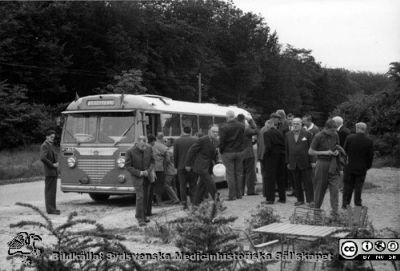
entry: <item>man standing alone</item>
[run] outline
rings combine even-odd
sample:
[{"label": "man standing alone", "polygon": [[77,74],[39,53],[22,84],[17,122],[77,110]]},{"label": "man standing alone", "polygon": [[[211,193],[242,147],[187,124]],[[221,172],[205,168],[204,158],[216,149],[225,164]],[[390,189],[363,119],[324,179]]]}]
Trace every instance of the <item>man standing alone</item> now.
[{"label": "man standing alone", "polygon": [[48,214],[54,214],[59,215],[60,211],[56,209],[56,199],[57,181],[58,169],[59,165],[57,161],[57,155],[54,149],[53,145],[55,137],[55,130],[48,130],[46,133],[46,139],[40,148],[40,160],[44,163],[45,183],[45,200],[46,210]]},{"label": "man standing alone", "polygon": [[139,226],[145,226],[147,222],[151,221],[145,216],[151,214],[152,195],[151,190],[151,183],[153,176],[152,176],[154,168],[154,160],[153,156],[152,147],[147,144],[146,137],[140,136],[136,145],[129,149],[126,153],[126,168],[130,173],[133,179],[133,184],[135,188],[136,194],[136,212],[135,216],[139,223]]},{"label": "man standing alone", "polygon": [[222,161],[226,168],[226,176],[228,184],[228,188],[229,192],[228,201],[242,198],[242,185],[243,165],[244,137],[244,132],[245,128],[243,124],[235,120],[235,115],[233,111],[230,110],[226,112],[227,121],[228,122],[222,125],[219,132],[220,136],[220,141],[219,150],[222,156]]},{"label": "man standing alone", "polygon": [[367,127],[366,123],[360,122],[355,125],[356,133],[348,136],[344,144],[344,149],[348,156],[348,163],[344,170],[344,182],[343,205],[342,207],[345,208],[350,204],[353,191],[354,191],[354,206],[362,206],[361,194],[366,175],[367,170],[371,168],[373,157],[373,142],[365,135]]}]

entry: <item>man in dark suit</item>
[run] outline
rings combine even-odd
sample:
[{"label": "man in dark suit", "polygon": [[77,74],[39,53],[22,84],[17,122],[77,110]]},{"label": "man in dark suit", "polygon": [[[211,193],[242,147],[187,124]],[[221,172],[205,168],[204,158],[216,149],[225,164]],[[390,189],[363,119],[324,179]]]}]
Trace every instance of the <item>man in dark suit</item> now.
[{"label": "man in dark suit", "polygon": [[265,179],[266,183],[265,186],[266,198],[267,204],[273,204],[275,200],[275,184],[278,188],[279,198],[279,202],[286,203],[285,186],[285,151],[284,135],[277,129],[273,120],[268,120],[267,124],[270,128],[264,133],[264,145],[265,149],[264,154],[262,161],[264,164]]},{"label": "man in dark suit", "polygon": [[335,122],[337,126],[337,132],[339,136],[339,140],[341,148],[342,147],[344,147],[345,139],[346,141],[347,136],[351,133],[350,130],[343,125],[343,118],[339,116],[336,116],[332,118]]},{"label": "man in dark suit", "polygon": [[[344,144],[347,137],[350,133],[350,130],[343,125],[343,118],[339,116],[336,116],[332,118],[335,122],[337,126],[337,131],[339,138],[339,143],[342,148],[344,147]],[[344,184],[344,176],[343,171],[341,171],[339,172],[338,183],[339,189],[342,193],[343,190]]]},{"label": "man in dark suit", "polygon": [[296,206],[304,204],[304,190],[305,192],[306,200],[309,205],[313,205],[313,188],[311,174],[311,168],[312,157],[308,153],[312,140],[312,135],[302,128],[302,121],[299,117],[292,120],[292,131],[289,131],[286,135],[286,161],[288,169],[291,171],[293,177],[295,190],[295,194],[297,198]]},{"label": "man in dark suit", "polygon": [[303,124],[305,129],[312,135],[312,139],[320,130],[317,125],[315,125],[312,121],[312,116],[308,114],[307,114],[303,116],[302,121]]},{"label": "man in dark suit", "polygon": [[182,204],[184,209],[188,209],[187,200],[187,187],[189,184],[189,195],[191,203],[193,203],[197,176],[193,171],[189,171],[189,172],[185,170],[185,165],[187,154],[190,148],[197,140],[197,138],[191,136],[191,127],[183,127],[183,135],[179,138],[175,140],[174,145],[174,163],[177,170],[178,179],[179,183],[180,196]]},{"label": "man in dark suit", "polygon": [[58,169],[59,165],[57,161],[57,155],[53,145],[55,137],[55,130],[48,130],[46,133],[46,139],[41,146],[40,151],[40,160],[44,163],[45,183],[45,200],[46,210],[48,214],[54,214],[59,215],[60,211],[56,209],[56,199],[57,181]]},{"label": "man in dark suit", "polygon": [[348,156],[348,163],[344,170],[344,184],[343,203],[342,207],[345,208],[350,204],[353,191],[354,191],[354,204],[357,206],[362,206],[361,194],[367,171],[371,167],[373,159],[373,142],[365,135],[367,127],[366,123],[360,122],[355,125],[356,130],[356,134],[349,135],[345,141],[344,148]]},{"label": "man in dark suit", "polygon": [[255,185],[257,181],[256,173],[255,156],[253,148],[253,142],[252,137],[258,133],[257,127],[253,119],[249,119],[247,125],[243,114],[238,114],[237,120],[245,125],[245,137],[244,142],[245,146],[245,150],[243,154],[243,166],[242,189],[242,195],[244,195],[245,187],[247,185],[247,196],[254,195],[258,195],[255,191]]},{"label": "man in dark suit", "polygon": [[243,153],[245,149],[244,142],[244,134],[245,128],[243,124],[239,122],[235,119],[235,115],[233,111],[230,110],[226,112],[227,122],[221,125],[219,133],[220,135],[220,141],[219,150],[222,156],[222,161],[226,168],[226,177],[228,184],[228,200],[234,200],[242,198],[242,186],[243,164]]},{"label": "man in dark suit", "polygon": [[145,136],[140,136],[137,143],[131,148],[126,152],[126,158],[125,167],[130,173],[133,179],[133,184],[135,188],[136,196],[136,212],[135,216],[139,223],[139,226],[145,226],[150,220],[145,216],[151,211],[152,197],[151,189],[151,184],[154,180],[154,160],[152,148],[151,146],[147,144],[147,140]]},{"label": "man in dark suit", "polygon": [[186,166],[185,168],[189,173],[192,169],[193,172],[199,175],[200,179],[197,185],[195,194],[194,203],[196,205],[200,204],[204,196],[207,191],[211,196],[214,201],[217,191],[215,183],[212,178],[210,173],[211,173],[213,165],[217,158],[217,152],[216,148],[218,144],[217,140],[218,138],[218,126],[212,126],[209,131],[209,135],[199,138],[190,148],[185,162]]}]

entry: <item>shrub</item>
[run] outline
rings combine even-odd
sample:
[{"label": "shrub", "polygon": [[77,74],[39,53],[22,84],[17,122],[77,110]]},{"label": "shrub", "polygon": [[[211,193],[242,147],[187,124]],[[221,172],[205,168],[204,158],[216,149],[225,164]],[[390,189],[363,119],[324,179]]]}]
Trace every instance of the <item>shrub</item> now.
[{"label": "shrub", "polygon": [[[99,257],[99,259],[94,260],[83,257],[72,259],[63,259],[67,257],[61,257],[58,259],[54,259],[54,252],[71,253],[78,253],[82,252],[95,253],[98,255],[106,255],[113,253],[120,255],[123,253],[131,253],[120,241],[126,239],[108,232],[99,224],[92,220],[86,219],[76,219],[77,212],[70,213],[66,222],[57,227],[55,227],[50,219],[40,210],[36,207],[29,204],[17,203],[18,205],[30,208],[36,212],[44,219],[44,223],[35,221],[22,221],[16,224],[11,224],[10,228],[21,228],[27,226],[38,227],[47,231],[57,241],[52,245],[48,245],[38,248],[26,257],[25,263],[29,263],[34,270],[46,271],[61,270],[141,270],[140,265],[132,258],[124,260],[118,259],[117,260],[106,257]],[[22,258],[22,254],[14,254],[7,259]],[[24,263],[19,269],[24,270]]]}]

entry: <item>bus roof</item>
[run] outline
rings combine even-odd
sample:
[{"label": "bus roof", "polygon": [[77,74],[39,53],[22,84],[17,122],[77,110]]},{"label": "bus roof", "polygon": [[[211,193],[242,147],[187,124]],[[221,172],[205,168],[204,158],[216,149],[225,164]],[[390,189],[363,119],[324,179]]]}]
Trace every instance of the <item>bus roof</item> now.
[{"label": "bus roof", "polygon": [[112,111],[114,112],[118,111],[135,110],[137,109],[149,112],[164,112],[185,114],[208,115],[225,117],[228,110],[232,110],[235,114],[235,115],[242,114],[247,118],[251,118],[251,114],[247,111],[241,108],[234,106],[225,106],[209,103],[197,103],[173,100],[166,97],[155,95],[107,94],[102,95],[95,95],[83,97],[69,104],[67,108],[63,113],[67,113]]}]

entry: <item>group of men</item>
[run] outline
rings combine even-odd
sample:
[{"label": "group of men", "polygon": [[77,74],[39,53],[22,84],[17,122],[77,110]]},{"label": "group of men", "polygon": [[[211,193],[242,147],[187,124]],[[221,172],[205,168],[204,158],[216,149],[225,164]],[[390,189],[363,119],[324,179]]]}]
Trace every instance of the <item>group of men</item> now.
[{"label": "group of men", "polygon": [[309,207],[320,208],[323,202],[326,191],[329,188],[332,215],[337,217],[339,206],[339,190],[343,188],[342,208],[346,208],[350,203],[353,191],[355,205],[361,205],[361,193],[367,170],[371,167],[373,158],[373,142],[365,135],[367,128],[366,123],[360,122],[355,125],[356,134],[350,134],[350,130],[343,126],[343,120],[339,115],[327,120],[324,127],[321,131],[312,121],[311,115],[307,115],[302,118],[286,118],[283,110],[279,110],[271,115],[259,133],[258,155],[261,165],[264,187],[263,192],[267,204],[275,204],[275,187],[278,191],[279,202],[286,203],[285,189],[292,183],[287,180],[291,178],[297,200],[294,205],[299,206],[307,203]]},{"label": "group of men", "polygon": [[[136,217],[141,227],[150,221],[147,216],[152,216],[153,194],[157,203],[161,203],[163,191],[167,192],[173,204],[181,203],[184,209],[188,209],[188,202],[197,206],[208,194],[214,201],[220,198],[211,175],[213,166],[217,163],[223,163],[226,169],[226,178],[228,185],[228,201],[240,199],[245,195],[246,186],[248,196],[257,195],[255,189],[256,179],[256,161],[260,160],[263,185],[263,194],[267,204],[274,204],[276,189],[279,196],[278,202],[286,203],[286,191],[289,186],[293,186],[294,194],[297,198],[296,206],[307,204],[311,207],[320,208],[327,190],[329,187],[332,214],[337,216],[339,205],[339,188],[342,175],[343,195],[342,207],[346,208],[350,203],[354,190],[354,205],[361,205],[361,192],[367,170],[371,167],[373,156],[372,141],[365,135],[367,128],[366,123],[360,122],[355,125],[356,134],[352,134],[343,125],[343,119],[338,116],[327,120],[322,131],[313,123],[310,114],[300,118],[289,116],[287,119],[284,110],[278,110],[265,122],[265,126],[259,129],[251,118],[246,119],[241,113],[237,117],[233,111],[226,112],[227,122],[211,126],[206,136],[193,137],[191,127],[184,127],[182,136],[173,142],[169,139],[166,143],[161,132],[155,137],[152,135],[139,137],[136,144],[126,152],[125,167],[131,175],[136,192]],[[56,208],[55,199],[58,162],[53,146],[55,131],[49,130],[46,136],[46,140],[41,147],[41,158],[45,167],[45,195],[46,209],[49,214],[61,214]],[[252,149],[257,141],[257,155]],[[178,181],[179,193],[176,188],[176,176]]]}]

